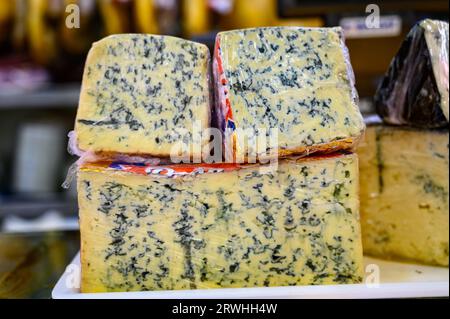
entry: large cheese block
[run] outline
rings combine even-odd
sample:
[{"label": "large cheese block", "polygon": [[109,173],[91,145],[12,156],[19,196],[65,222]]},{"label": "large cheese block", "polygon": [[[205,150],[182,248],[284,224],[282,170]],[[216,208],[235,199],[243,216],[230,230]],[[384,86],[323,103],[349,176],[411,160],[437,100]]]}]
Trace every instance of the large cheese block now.
[{"label": "large cheese block", "polygon": [[367,128],[365,140],[358,149],[360,160],[361,210],[361,222],[364,252],[379,257],[415,260],[424,263],[448,266],[449,240],[449,130],[437,131],[378,125],[374,125]]},{"label": "large cheese block", "polygon": [[[239,159],[267,154],[275,148],[280,156],[292,154],[309,154],[315,152],[328,152],[352,148],[364,129],[364,123],[358,108],[353,73],[343,38],[342,30],[337,28],[265,27],[221,32],[217,35],[213,63],[213,69],[216,97],[216,113],[218,125],[225,133],[225,154],[233,154]],[[266,147],[258,147],[258,137],[264,138],[270,134],[277,134],[279,145],[271,145],[266,141]]]},{"label": "large cheese block", "polygon": [[396,125],[407,125],[425,128],[435,128],[448,127],[449,118],[449,35],[448,22],[427,19],[416,24],[408,34],[399,51],[392,61],[389,68],[376,93],[375,100],[378,114],[388,123]]},{"label": "large cheese block", "polygon": [[87,292],[244,287],[355,283],[362,281],[363,265],[359,218],[358,175],[357,155],[352,154],[331,156],[319,159],[292,159],[279,162],[278,170],[262,170],[260,166],[240,166],[228,164],[194,166],[190,164],[154,167],[113,163],[109,165],[85,164],[78,173],[78,189],[81,239],[82,291]]},{"label": "large cheese block", "polygon": [[[93,44],[86,61],[75,127],[78,148],[84,151],[103,153],[139,154],[167,157],[173,152],[178,156],[177,150],[186,149],[183,155],[199,156],[203,145],[207,143],[207,139],[197,142],[194,135],[193,125],[197,125],[197,130],[201,132],[210,126],[209,50],[206,46],[174,37],[139,34],[122,34],[107,37]],[[193,140],[200,145],[194,147]]]}]

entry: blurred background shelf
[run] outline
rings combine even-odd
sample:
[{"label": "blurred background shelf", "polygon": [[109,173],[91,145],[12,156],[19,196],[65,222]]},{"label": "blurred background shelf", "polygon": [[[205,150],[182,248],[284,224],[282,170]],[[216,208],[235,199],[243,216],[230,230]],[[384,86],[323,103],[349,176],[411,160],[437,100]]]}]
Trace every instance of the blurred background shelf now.
[{"label": "blurred background shelf", "polygon": [[34,218],[46,212],[53,211],[57,212],[63,216],[73,216],[77,209],[78,208],[76,199],[65,198],[64,196],[56,195],[49,199],[23,198],[17,197],[0,199],[0,218],[3,218],[12,215],[24,218]]},{"label": "blurred background shelf", "polygon": [[72,108],[77,108],[80,89],[80,83],[71,83],[69,84],[54,84],[43,88],[31,90],[0,90],[0,109],[6,110],[29,109],[35,109]]}]

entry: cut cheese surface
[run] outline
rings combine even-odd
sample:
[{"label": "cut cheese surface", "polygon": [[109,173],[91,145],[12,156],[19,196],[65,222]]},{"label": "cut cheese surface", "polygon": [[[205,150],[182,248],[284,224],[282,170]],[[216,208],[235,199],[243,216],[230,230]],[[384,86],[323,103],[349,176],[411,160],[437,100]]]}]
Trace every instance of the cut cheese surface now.
[{"label": "cut cheese surface", "polygon": [[440,96],[440,109],[447,120],[447,124],[450,118],[449,111],[449,67],[448,63],[449,59],[449,27],[447,22],[436,20],[426,19],[419,24],[424,31],[425,39],[428,48],[436,86]]},{"label": "cut cheese surface", "polygon": [[209,49],[204,45],[168,36],[137,34],[122,34],[107,37],[93,44],[87,58],[75,127],[78,146],[81,150],[102,153],[146,154],[157,156],[168,157],[175,143],[181,142],[191,148],[189,155],[195,155],[191,144],[194,139],[192,135],[194,122],[198,121],[200,130],[210,127]]},{"label": "cut cheese surface", "polygon": [[262,172],[259,166],[218,168],[213,172],[168,178],[177,168],[148,168],[136,167],[133,174],[130,167],[86,165],[78,172],[78,184],[81,240],[82,292],[215,288],[220,287],[248,287],[352,283],[361,282],[363,273],[363,263],[359,221],[358,172],[357,155],[327,156],[319,159],[281,161],[276,172]]},{"label": "cut cheese surface", "polygon": [[448,146],[449,136],[448,130],[436,131],[377,125],[367,127],[365,142],[360,145],[358,152],[360,159],[361,217],[364,252],[378,257],[408,259],[430,264],[448,266],[449,240],[449,150]]},{"label": "cut cheese surface", "polygon": [[437,128],[448,127],[449,120],[449,35],[448,22],[426,19],[416,24],[407,35],[399,51],[392,61],[389,68],[376,93],[375,100],[378,114],[382,117],[385,122],[395,125],[406,125],[424,128]]},{"label": "cut cheese surface", "polygon": [[[335,28],[265,27],[221,32],[217,35],[213,66],[215,81],[218,124],[223,130],[228,129],[230,134],[235,134],[237,141],[235,147],[237,156],[264,153],[255,147],[254,139],[259,135],[264,135],[263,130],[278,129],[278,147],[280,155],[309,153],[320,151],[324,152],[351,148],[364,130],[364,123],[357,105],[357,95],[354,85],[354,78],[341,29]],[[254,132],[247,145],[239,141],[239,134],[247,130]],[[227,149],[234,147],[226,142]]]}]

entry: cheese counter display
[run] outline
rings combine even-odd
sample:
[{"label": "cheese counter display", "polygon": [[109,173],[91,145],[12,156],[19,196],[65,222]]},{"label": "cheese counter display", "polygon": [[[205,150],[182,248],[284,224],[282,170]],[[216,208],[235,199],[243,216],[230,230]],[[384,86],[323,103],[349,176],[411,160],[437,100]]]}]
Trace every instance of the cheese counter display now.
[{"label": "cheese counter display", "polygon": [[[209,49],[201,44],[169,36],[164,36],[137,34],[123,34],[110,36],[94,43],[87,57],[75,127],[77,147],[82,151],[90,151],[96,153],[118,153],[136,155],[149,155],[169,158],[173,144],[178,141],[185,143],[191,157],[202,155],[193,153],[195,149],[189,143],[194,139],[191,135],[193,123],[198,122],[202,130],[210,127],[211,99],[209,85]],[[200,145],[208,143],[205,139]]]},{"label": "cheese counter display", "polygon": [[[237,158],[258,155],[270,151],[257,149],[254,140],[274,129],[278,129],[278,152],[280,156],[291,154],[310,154],[314,152],[330,152],[352,148],[360,137],[364,129],[364,123],[357,105],[358,98],[354,85],[354,78],[341,28],[319,28],[273,27],[220,32],[216,38],[213,65],[217,108],[218,124],[226,134],[224,141],[227,152],[235,152]],[[243,136],[247,131],[249,136],[247,145]]]},{"label": "cheese counter display", "polygon": [[449,130],[427,130],[374,124],[368,126],[365,141],[359,145],[358,152],[360,158],[361,218],[364,253],[386,258],[408,259],[424,263],[448,266],[449,258]]},{"label": "cheese counter display", "polygon": [[262,174],[258,165],[239,166],[235,164],[195,165],[179,165],[151,167],[122,164],[87,164],[79,169],[78,178],[81,240],[82,292],[219,288],[224,287],[253,287],[356,283],[362,281],[363,267],[359,219],[358,178],[358,160],[355,154],[315,158],[283,160],[276,171]]}]

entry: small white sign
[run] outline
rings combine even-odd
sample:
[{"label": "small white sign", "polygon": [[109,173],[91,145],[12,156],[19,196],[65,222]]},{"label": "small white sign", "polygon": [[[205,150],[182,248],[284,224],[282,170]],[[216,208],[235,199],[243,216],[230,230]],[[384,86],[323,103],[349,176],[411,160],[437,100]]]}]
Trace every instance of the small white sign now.
[{"label": "small white sign", "polygon": [[373,20],[372,16],[365,17],[349,17],[341,19],[339,23],[343,30],[346,38],[359,38],[382,37],[393,37],[397,36],[401,34],[402,26],[402,20],[400,16],[394,15],[378,16],[375,23],[367,23]]}]

